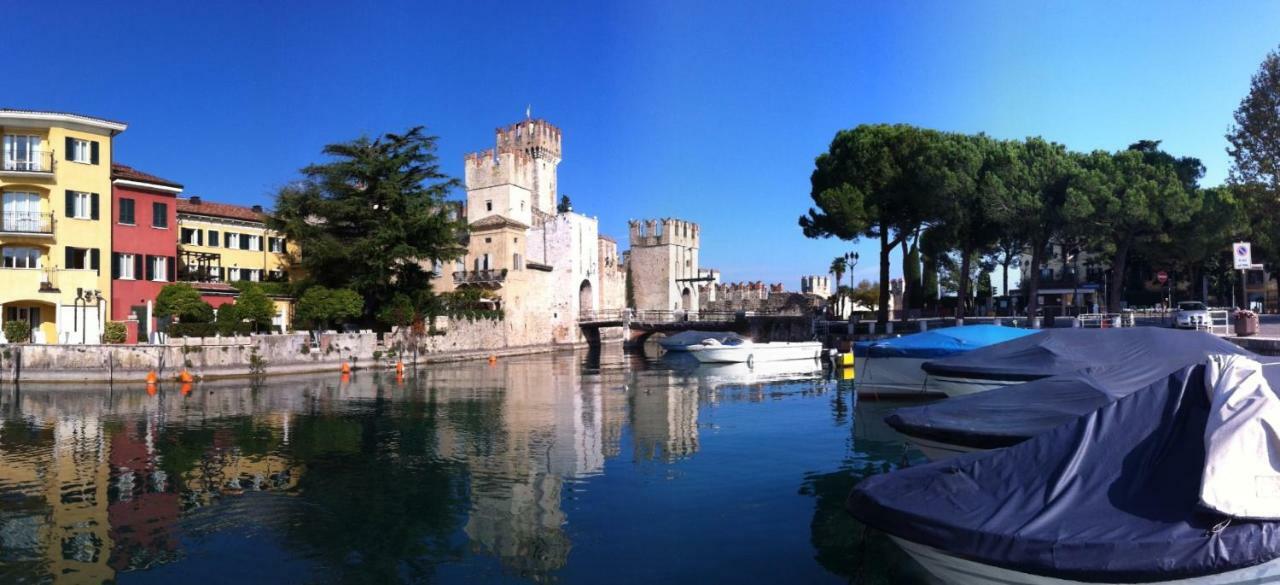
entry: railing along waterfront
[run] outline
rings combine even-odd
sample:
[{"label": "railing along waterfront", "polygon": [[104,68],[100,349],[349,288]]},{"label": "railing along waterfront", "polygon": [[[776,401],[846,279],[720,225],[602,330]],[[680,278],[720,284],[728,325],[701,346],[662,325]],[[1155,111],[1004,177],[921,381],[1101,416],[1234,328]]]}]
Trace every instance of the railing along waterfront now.
[{"label": "railing along waterfront", "polygon": [[747,311],[694,311],[672,310],[646,310],[618,309],[616,310],[598,310],[581,312],[579,316],[579,322],[587,323],[592,322],[623,321],[646,323],[709,322],[733,322],[745,317],[777,315],[782,314],[775,312]]},{"label": "railing along waterfront", "polygon": [[52,234],[54,221],[52,213],[26,212],[4,212],[0,217],[0,232],[13,233]]}]

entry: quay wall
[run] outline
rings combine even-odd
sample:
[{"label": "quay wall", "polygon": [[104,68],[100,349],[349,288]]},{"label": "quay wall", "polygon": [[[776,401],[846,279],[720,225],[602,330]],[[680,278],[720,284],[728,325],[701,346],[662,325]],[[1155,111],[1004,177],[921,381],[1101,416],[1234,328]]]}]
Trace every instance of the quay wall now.
[{"label": "quay wall", "polygon": [[372,332],[346,333],[327,332],[319,334],[315,342],[307,332],[224,337],[171,339],[164,345],[64,345],[20,344],[0,345],[0,381],[59,382],[144,381],[153,370],[161,380],[172,380],[185,370],[195,377],[209,379],[338,371],[344,362],[357,369],[394,367],[396,361],[421,364],[553,351],[573,344],[526,344],[520,335],[512,344],[506,322],[498,320],[437,319],[440,335],[379,334]]}]

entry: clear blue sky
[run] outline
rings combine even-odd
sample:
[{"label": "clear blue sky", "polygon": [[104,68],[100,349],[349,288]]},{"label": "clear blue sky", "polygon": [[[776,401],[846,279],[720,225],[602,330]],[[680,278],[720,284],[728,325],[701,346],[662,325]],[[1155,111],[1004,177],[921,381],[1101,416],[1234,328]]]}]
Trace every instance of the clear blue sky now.
[{"label": "clear blue sky", "polygon": [[439,137],[444,170],[460,177],[463,153],[491,146],[493,128],[522,118],[526,104],[565,131],[559,186],[581,212],[600,217],[602,231],[625,241],[628,218],[678,216],[703,225],[703,265],[721,268],[726,280],[764,279],[797,287],[800,274],[825,272],[832,256],[855,247],[864,256],[855,277],[875,277],[875,244],[805,240],[795,222],[810,204],[808,173],[836,130],[870,122],[898,122],[1012,138],[1038,134],[1080,150],[1121,148],[1140,138],[1162,139],[1169,152],[1203,158],[1211,185],[1227,174],[1224,133],[1262,57],[1280,44],[1280,3],[948,2],[721,3],[717,2],[464,2],[438,8],[419,2],[280,2],[247,3],[123,2],[98,3],[10,2],[3,9],[7,30],[22,33],[5,41],[2,106],[73,111],[127,121],[131,127],[118,141],[118,160],[186,184],[188,193],[234,202],[270,204],[271,193],[317,157],[322,144],[424,124]]}]

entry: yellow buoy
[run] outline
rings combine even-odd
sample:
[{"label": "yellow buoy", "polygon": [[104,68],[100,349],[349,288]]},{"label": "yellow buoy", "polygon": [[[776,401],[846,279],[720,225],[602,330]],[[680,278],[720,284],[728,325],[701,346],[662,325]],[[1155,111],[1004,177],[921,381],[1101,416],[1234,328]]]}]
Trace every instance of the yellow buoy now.
[{"label": "yellow buoy", "polygon": [[840,354],[839,362],[841,366],[846,367],[853,367],[855,364],[855,357],[853,353],[849,352]]}]

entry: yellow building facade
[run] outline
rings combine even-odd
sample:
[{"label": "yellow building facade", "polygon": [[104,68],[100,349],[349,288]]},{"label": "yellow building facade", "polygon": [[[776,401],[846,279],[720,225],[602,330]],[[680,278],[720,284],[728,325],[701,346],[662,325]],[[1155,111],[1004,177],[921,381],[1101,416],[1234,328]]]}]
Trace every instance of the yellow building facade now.
[{"label": "yellow building facade", "polygon": [[[300,259],[300,249],[281,234],[269,229],[265,222],[264,210],[258,206],[250,207],[205,201],[200,196],[177,200],[179,280],[193,283],[207,301],[216,308],[233,300],[237,292],[230,284],[236,282],[285,282],[298,275],[294,262]],[[275,296],[277,312],[274,325],[284,330],[292,319],[292,299]]]},{"label": "yellow building facade", "polygon": [[105,316],[110,314],[111,202],[111,166],[114,137],[128,127],[124,123],[67,113],[0,109],[0,201],[0,322],[23,319],[32,325],[32,343],[99,343]]}]

